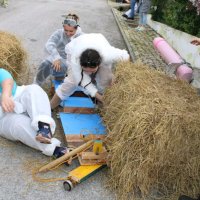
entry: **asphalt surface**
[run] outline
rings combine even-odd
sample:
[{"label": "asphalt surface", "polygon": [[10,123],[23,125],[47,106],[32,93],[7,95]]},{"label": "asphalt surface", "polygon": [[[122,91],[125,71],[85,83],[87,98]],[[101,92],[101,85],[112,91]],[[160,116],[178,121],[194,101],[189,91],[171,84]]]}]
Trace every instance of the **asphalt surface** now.
[{"label": "asphalt surface", "polygon": [[[21,40],[23,45],[29,56],[30,77],[29,81],[31,84],[37,68],[45,55],[44,50],[44,46],[49,36],[57,29],[62,27],[63,16],[70,12],[78,14],[80,18],[80,25],[84,32],[88,33],[93,32],[99,32],[103,34],[113,46],[120,48],[125,48],[125,44],[114,18],[111,10],[106,0],[75,0],[71,1],[61,0],[9,0],[7,8],[0,7],[0,31],[7,31],[16,35]],[[20,143],[12,142],[0,137],[0,200],[52,200],[60,200],[64,199],[73,200],[86,200],[90,199],[103,200],[115,199],[115,194],[108,189],[106,184],[108,179],[108,174],[109,170],[105,169],[79,185],[70,192],[64,190],[62,185],[63,181],[51,182],[44,183],[35,181],[32,176],[32,170],[41,165],[52,160],[38,151],[30,148]],[[77,165],[75,163],[70,167],[63,166],[61,169],[45,174],[39,174],[43,177],[66,177],[68,172]],[[63,140],[63,135],[58,134],[57,137]]]}]

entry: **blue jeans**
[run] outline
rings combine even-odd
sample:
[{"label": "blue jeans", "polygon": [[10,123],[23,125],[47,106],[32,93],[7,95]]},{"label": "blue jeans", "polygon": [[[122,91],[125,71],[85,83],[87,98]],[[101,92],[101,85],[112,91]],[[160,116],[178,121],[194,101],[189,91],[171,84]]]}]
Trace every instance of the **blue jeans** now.
[{"label": "blue jeans", "polygon": [[65,61],[63,60],[65,59],[61,59],[61,70],[57,72],[53,69],[53,66],[51,62],[47,60],[43,61],[40,66],[39,65],[38,71],[35,78],[35,82],[39,85],[41,86],[47,78],[51,75],[53,75],[53,76],[58,78],[59,77],[64,77],[66,74],[67,70],[67,66]]},{"label": "blue jeans", "polygon": [[143,25],[143,26],[147,24],[147,13],[145,13],[139,12],[139,25]]},{"label": "blue jeans", "polygon": [[130,18],[134,18],[135,10],[135,2],[136,4],[135,0],[131,0],[131,12],[129,16]]},{"label": "blue jeans", "polygon": [[63,62],[62,58],[61,60],[61,70],[59,71],[55,71],[52,67],[51,70],[51,74],[55,77],[64,77],[66,74],[67,69],[66,62],[67,61]]}]

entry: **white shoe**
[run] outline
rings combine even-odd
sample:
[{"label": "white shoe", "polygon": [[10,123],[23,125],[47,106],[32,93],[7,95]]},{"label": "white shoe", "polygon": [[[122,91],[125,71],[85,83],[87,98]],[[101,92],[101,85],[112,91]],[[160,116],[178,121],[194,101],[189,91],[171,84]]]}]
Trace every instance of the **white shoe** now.
[{"label": "white shoe", "polygon": [[140,29],[141,26],[137,26],[135,29],[136,31]]},{"label": "white shoe", "polygon": [[144,31],[145,29],[145,27],[141,26],[141,27],[136,30],[138,31]]}]

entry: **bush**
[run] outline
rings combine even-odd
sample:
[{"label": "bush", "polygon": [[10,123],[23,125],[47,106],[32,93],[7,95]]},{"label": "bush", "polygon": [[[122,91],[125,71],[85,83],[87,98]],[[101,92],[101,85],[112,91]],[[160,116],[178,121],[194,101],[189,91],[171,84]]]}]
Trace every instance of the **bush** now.
[{"label": "bush", "polygon": [[152,3],[153,7],[157,9],[153,10],[152,11],[152,19],[159,22],[166,24],[174,28],[190,34],[195,36],[200,37],[200,15],[197,14],[197,8],[193,6],[193,5],[190,1],[186,0],[164,0],[166,1],[160,0],[153,0]]}]

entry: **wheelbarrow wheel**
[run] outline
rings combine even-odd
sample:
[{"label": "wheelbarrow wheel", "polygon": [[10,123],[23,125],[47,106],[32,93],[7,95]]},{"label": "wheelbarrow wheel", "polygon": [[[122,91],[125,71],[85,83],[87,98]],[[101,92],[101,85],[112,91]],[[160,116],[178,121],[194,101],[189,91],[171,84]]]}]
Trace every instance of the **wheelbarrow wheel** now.
[{"label": "wheelbarrow wheel", "polygon": [[74,187],[72,182],[70,180],[66,180],[68,181],[63,182],[63,186],[66,191],[71,191],[73,188]]}]

